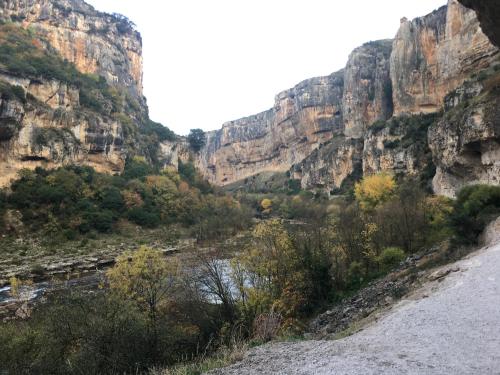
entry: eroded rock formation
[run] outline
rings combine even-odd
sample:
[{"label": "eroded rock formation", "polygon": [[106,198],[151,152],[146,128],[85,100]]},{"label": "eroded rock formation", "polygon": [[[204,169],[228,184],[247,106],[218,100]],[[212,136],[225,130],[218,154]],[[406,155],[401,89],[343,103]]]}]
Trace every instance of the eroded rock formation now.
[{"label": "eroded rock formation", "polygon": [[140,35],[129,21],[123,17],[99,12],[82,0],[3,0],[0,5],[0,19],[19,23],[24,27],[29,27],[49,42],[51,47],[55,48],[62,57],[73,63],[83,73],[93,73],[106,78],[109,83],[117,83],[130,89],[138,98],[142,99],[143,70],[142,59],[142,40]]},{"label": "eroded rock formation", "polygon": [[444,97],[458,86],[472,74],[489,66],[498,53],[498,49],[491,44],[488,39],[482,32],[475,13],[467,9],[454,0],[450,0],[447,7],[443,7],[424,17],[410,21],[402,19],[400,28],[395,38],[391,58],[391,77],[393,85],[394,115],[437,112],[442,108]]},{"label": "eroded rock formation", "polygon": [[[75,73],[65,73],[59,64],[59,70],[55,72],[45,67],[34,73],[27,69],[15,66],[2,66],[0,74],[1,97],[0,106],[0,186],[7,186],[21,169],[38,167],[53,168],[66,164],[82,164],[91,166],[102,172],[115,173],[123,171],[127,154],[140,147],[137,130],[147,119],[147,107],[142,92],[142,43],[140,35],[125,17],[97,12],[82,0],[8,0],[0,2],[0,20],[9,22],[2,30],[3,34],[13,33],[13,37],[22,39],[28,37],[20,30],[29,28],[32,42],[39,52],[29,52],[36,56],[44,56],[43,51],[47,51],[46,61],[64,59],[74,65],[80,73],[91,74],[96,78],[95,88],[77,84],[80,78],[74,78]],[[5,93],[17,89],[18,96]],[[106,84],[98,81],[99,77],[104,77]],[[99,90],[108,90],[105,95]]]},{"label": "eroded rock formation", "polygon": [[343,101],[344,133],[347,137],[362,138],[371,124],[378,120],[385,120],[391,117],[393,109],[392,100],[392,86],[390,78],[390,67],[389,63],[393,40],[382,40],[368,43],[354,50],[349,57],[345,70]]},{"label": "eroded rock formation", "polygon": [[436,193],[453,197],[458,189],[468,184],[480,182],[496,185],[500,185],[500,65],[496,65],[496,68],[482,76],[480,81],[474,80],[467,82],[446,97],[444,117],[429,130],[429,144],[432,150],[437,171],[433,181],[433,188]]},{"label": "eroded rock formation", "polygon": [[[227,123],[219,131],[209,133],[207,145],[202,151],[197,162],[199,168],[211,182],[222,186],[261,172],[282,172],[290,169],[290,176],[300,179],[303,187],[332,191],[338,188],[350,177],[385,171],[431,178],[434,171],[434,163],[438,166],[434,186],[437,192],[453,195],[459,187],[467,183],[482,182],[497,183],[493,175],[499,172],[493,167],[486,173],[475,172],[467,176],[466,170],[474,169],[465,162],[459,167],[467,177],[453,183],[451,174],[442,174],[453,169],[449,164],[457,161],[446,161],[447,145],[440,151],[439,143],[452,144],[432,136],[434,144],[430,149],[426,138],[430,119],[420,114],[434,114],[433,121],[439,119],[447,94],[461,86],[466,80],[497,63],[499,58],[498,50],[482,32],[475,13],[454,0],[449,0],[447,5],[426,16],[410,21],[404,18],[393,42],[387,40],[368,43],[354,50],[344,70],[329,77],[306,81],[295,88],[277,96],[275,108],[258,115]],[[492,151],[482,153],[487,160],[496,157],[497,147],[492,134],[487,147]],[[441,120],[433,129],[451,126]]]},{"label": "eroded rock formation", "polygon": [[53,168],[68,163],[72,163],[90,165],[99,171],[113,173],[119,172],[124,168],[125,157],[123,143],[122,124],[108,116],[104,116],[88,111],[72,110],[79,107],[79,91],[57,81],[21,79],[3,74],[0,79],[14,85],[24,87],[29,98],[24,102],[16,98],[0,98],[0,186],[7,186],[17,175],[18,171],[24,168],[33,169],[38,166]]},{"label": "eroded rock formation", "polygon": [[285,172],[293,165],[301,161],[321,144],[331,139],[333,135],[342,132],[342,111],[343,71],[325,77],[314,78],[305,81],[291,89],[276,95],[275,106],[271,109],[256,115],[224,124],[221,130],[207,133],[207,143],[200,153],[197,163],[200,169],[211,182],[223,185],[240,180],[263,171]]},{"label": "eroded rock formation", "polygon": [[[303,188],[333,191],[362,175],[381,171],[430,177],[436,164],[435,191],[452,196],[462,185],[479,182],[499,183],[498,87],[499,51],[481,30],[475,12],[462,6],[457,0],[449,0],[447,5],[426,16],[410,21],[404,18],[395,39],[368,43],[352,51],[345,69],[327,76],[309,79],[276,96],[274,107],[259,114],[224,124],[220,130],[207,133],[207,145],[197,154],[190,153],[186,140],[168,141],[147,149],[160,150],[154,158],[162,163],[177,166],[178,161],[192,158],[203,175],[214,184],[227,185],[263,172],[290,172],[291,177],[300,179]],[[102,76],[116,91],[100,111],[82,105],[82,89],[61,80],[19,75],[11,71],[1,71],[0,85],[19,86],[29,95],[24,98],[3,95],[0,104],[0,185],[6,185],[21,168],[54,167],[67,163],[86,164],[109,173],[121,171],[130,149],[139,148],[141,124],[147,122],[147,108],[142,93],[142,69],[141,38],[129,21],[120,16],[99,13],[81,0],[7,0],[0,3],[0,18],[32,29],[45,49],[54,49],[82,72]],[[434,114],[428,137],[429,119],[421,114]],[[494,41],[494,26],[488,25],[488,34]],[[484,3],[479,1],[476,7],[482,12]],[[483,14],[482,23],[489,25]]]}]

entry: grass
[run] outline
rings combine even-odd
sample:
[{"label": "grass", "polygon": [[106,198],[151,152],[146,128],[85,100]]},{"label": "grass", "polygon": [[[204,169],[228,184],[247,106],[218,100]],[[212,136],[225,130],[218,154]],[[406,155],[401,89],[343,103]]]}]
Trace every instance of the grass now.
[{"label": "grass", "polygon": [[152,369],[148,375],[197,375],[219,368],[225,367],[242,360],[248,348],[247,344],[243,342],[237,342],[239,343],[234,343],[229,347],[224,347],[220,349],[215,353],[211,355],[202,355],[197,361],[189,363],[161,369]]}]

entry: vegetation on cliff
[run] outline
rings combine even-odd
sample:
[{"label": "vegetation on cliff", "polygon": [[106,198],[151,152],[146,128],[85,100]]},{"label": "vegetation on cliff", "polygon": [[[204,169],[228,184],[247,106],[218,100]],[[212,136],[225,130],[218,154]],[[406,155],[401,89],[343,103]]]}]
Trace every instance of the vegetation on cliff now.
[{"label": "vegetation on cliff", "polygon": [[[124,140],[120,142],[126,145],[127,156],[141,155],[146,157],[150,163],[158,163],[158,157],[159,143],[167,140],[172,141],[176,138],[175,134],[168,128],[149,119],[147,111],[127,89],[119,85],[110,85],[102,76],[81,73],[74,64],[62,58],[57,51],[52,48],[49,43],[33,30],[23,28],[14,23],[0,23],[0,72],[16,77],[33,81],[58,81],[78,90],[79,104],[74,110],[80,116],[90,118],[92,122],[96,122],[95,117],[103,117],[117,121],[121,124]],[[0,81],[0,91],[3,99],[14,99],[24,103],[27,98],[23,88],[19,86],[13,86],[5,82]],[[57,109],[64,113],[68,108]],[[48,107],[44,111],[51,111]],[[30,99],[34,99],[29,93]]]}]

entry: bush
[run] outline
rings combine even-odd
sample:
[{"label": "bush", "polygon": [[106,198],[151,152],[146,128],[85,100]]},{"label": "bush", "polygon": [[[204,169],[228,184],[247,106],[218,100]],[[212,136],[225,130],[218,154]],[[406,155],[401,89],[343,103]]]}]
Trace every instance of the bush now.
[{"label": "bush", "polygon": [[162,142],[167,140],[169,141],[173,141],[177,138],[176,137],[175,133],[167,127],[159,123],[158,123],[151,120],[147,121],[144,127],[144,132],[149,135],[154,134],[157,136],[158,141]]},{"label": "bush", "polygon": [[160,216],[158,213],[141,207],[142,208],[134,208],[128,212],[128,219],[137,224],[141,226],[150,227],[148,228],[153,228],[158,226],[160,222]]},{"label": "bush", "polygon": [[105,189],[102,195],[102,199],[101,206],[102,208],[117,211],[121,211],[124,207],[124,202],[123,198],[119,189],[115,187],[110,187]]},{"label": "bush", "polygon": [[23,87],[19,86],[14,86],[9,84],[5,82],[0,82],[0,94],[1,98],[5,100],[9,100],[16,99],[24,103],[26,100],[26,93]]},{"label": "bush", "polygon": [[105,233],[110,232],[112,228],[115,218],[112,212],[108,210],[101,211],[94,211],[88,212],[83,214],[84,222],[80,226],[80,230],[84,233],[88,232],[92,228],[96,229],[98,232]]},{"label": "bush", "polygon": [[148,175],[153,173],[153,168],[148,164],[144,158],[139,157],[135,157],[128,160],[127,161],[124,172],[124,177],[127,179],[134,179],[143,178]]},{"label": "bush", "polygon": [[360,182],[355,184],[355,193],[356,199],[364,209],[372,209],[388,200],[393,194],[396,188],[396,184],[392,176],[384,173],[364,177]]},{"label": "bush", "polygon": [[188,137],[188,141],[191,148],[196,152],[200,151],[206,143],[206,137],[205,132],[201,129],[191,129],[189,134]]},{"label": "bush", "polygon": [[398,147],[400,143],[400,141],[398,140],[391,141],[389,140],[384,140],[383,142],[384,148],[389,149],[394,149]]},{"label": "bush", "polygon": [[496,218],[500,213],[500,186],[478,185],[464,187],[459,193],[455,202],[451,219],[451,224],[454,229],[456,237],[467,244],[476,244],[479,236],[485,228],[488,222]]},{"label": "bush", "polygon": [[271,310],[270,312],[261,314],[255,319],[253,326],[254,337],[261,342],[267,342],[273,340],[277,335],[281,327],[283,318],[280,314]]},{"label": "bush", "polygon": [[406,257],[405,253],[402,249],[395,247],[391,247],[384,249],[378,258],[378,261],[383,271],[385,272],[389,271],[399,265]]}]

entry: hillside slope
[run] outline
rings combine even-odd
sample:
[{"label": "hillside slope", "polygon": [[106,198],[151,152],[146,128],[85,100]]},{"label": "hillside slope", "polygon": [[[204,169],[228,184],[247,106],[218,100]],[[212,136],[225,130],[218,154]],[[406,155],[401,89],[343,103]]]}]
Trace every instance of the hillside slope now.
[{"label": "hillside slope", "polygon": [[484,248],[471,256],[445,268],[460,269],[439,281],[430,282],[398,304],[390,313],[368,328],[347,338],[336,341],[307,341],[296,343],[277,343],[264,346],[251,350],[243,361],[225,369],[214,371],[213,375],[280,374],[342,375],[353,374],[424,374],[428,375],[449,374],[463,375],[476,374],[497,374],[500,361],[500,280],[498,276],[500,265],[500,242],[497,236],[496,244]]}]

